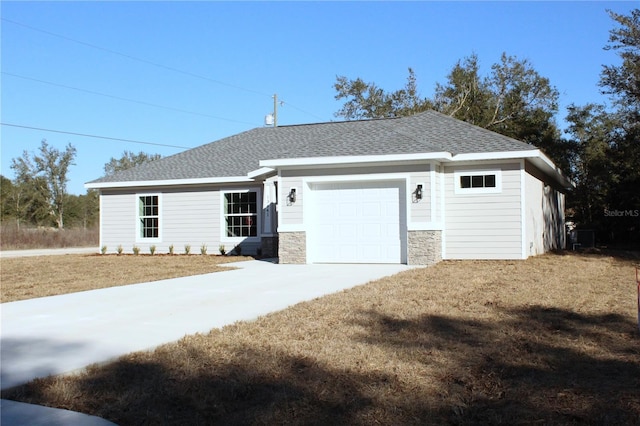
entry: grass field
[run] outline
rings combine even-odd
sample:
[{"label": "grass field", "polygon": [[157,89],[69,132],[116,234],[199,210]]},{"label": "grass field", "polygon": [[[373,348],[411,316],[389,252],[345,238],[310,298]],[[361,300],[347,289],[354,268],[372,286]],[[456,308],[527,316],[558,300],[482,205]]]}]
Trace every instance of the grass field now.
[{"label": "grass field", "polygon": [[599,255],[552,254],[521,261],[444,261],[433,267],[413,270],[309,302],[248,322],[241,322],[206,334],[189,336],[150,352],[131,353],[108,365],[92,366],[80,374],[42,379],[4,393],[2,397],[79,411],[104,417],[120,425],[164,424],[179,425],[216,424],[567,424],[637,424],[640,417],[640,337],[637,326],[635,271],[636,261]]},{"label": "grass field", "polygon": [[61,256],[47,256],[12,258],[2,259],[0,266],[1,299],[2,303],[41,297],[158,280],[229,270],[223,264],[250,259],[246,257],[199,255],[161,255],[150,256],[146,255],[63,255]]}]

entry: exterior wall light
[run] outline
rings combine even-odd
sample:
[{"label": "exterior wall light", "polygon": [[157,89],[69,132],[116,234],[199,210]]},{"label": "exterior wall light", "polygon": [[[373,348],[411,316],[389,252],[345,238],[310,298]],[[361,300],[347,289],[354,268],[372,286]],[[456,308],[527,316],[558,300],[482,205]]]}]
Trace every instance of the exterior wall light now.
[{"label": "exterior wall light", "polygon": [[296,201],[296,188],[291,188],[289,193],[288,196],[288,201],[291,203],[295,203]]},{"label": "exterior wall light", "polygon": [[421,200],[423,196],[423,186],[422,184],[418,184],[415,191],[415,196],[417,200]]}]

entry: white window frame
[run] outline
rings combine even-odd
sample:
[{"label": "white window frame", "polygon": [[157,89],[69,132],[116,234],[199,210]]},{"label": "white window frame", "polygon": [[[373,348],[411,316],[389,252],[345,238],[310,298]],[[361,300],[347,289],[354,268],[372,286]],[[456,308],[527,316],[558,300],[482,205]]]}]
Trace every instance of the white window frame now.
[{"label": "white window frame", "polygon": [[[136,219],[136,239],[135,239],[137,243],[156,243],[162,241],[162,226],[163,222],[162,207],[162,193],[137,193],[135,197],[135,207],[136,211],[135,215]],[[140,198],[143,197],[147,197],[149,196],[158,197],[158,237],[144,237],[141,235],[142,229],[141,223],[142,215],[141,217]]]},{"label": "white window frame", "polygon": [[[502,173],[501,169],[491,169],[487,170],[454,170],[454,190],[455,194],[465,195],[480,194],[494,194],[502,192]],[[495,175],[495,187],[480,187],[462,188],[461,185],[460,178],[464,176],[484,176],[487,175]]]},{"label": "white window frame", "polygon": [[[261,239],[261,223],[262,209],[261,192],[257,189],[232,189],[220,191],[220,230],[221,234],[220,236],[221,242],[234,243],[239,243],[244,241],[253,242],[259,242]],[[251,192],[256,193],[256,236],[240,237],[231,237],[227,236],[227,226],[226,221],[227,213],[225,207],[225,194],[242,193],[249,193]]]}]

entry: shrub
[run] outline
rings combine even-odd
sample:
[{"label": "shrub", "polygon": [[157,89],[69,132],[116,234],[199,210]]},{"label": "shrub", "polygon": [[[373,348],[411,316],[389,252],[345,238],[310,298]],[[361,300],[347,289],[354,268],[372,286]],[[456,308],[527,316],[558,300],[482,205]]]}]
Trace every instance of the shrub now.
[{"label": "shrub", "polygon": [[117,250],[117,254],[120,255],[123,253],[123,249],[122,245],[118,245]]},{"label": "shrub", "polygon": [[225,255],[226,254],[226,250],[224,245],[222,243],[219,247],[219,251],[221,255]]},{"label": "shrub", "polygon": [[206,255],[207,253],[207,245],[203,243],[200,248],[200,251],[201,255]]},{"label": "shrub", "polygon": [[152,255],[154,255],[156,250],[156,246],[155,245],[151,245],[149,248],[151,256]]},{"label": "shrub", "polygon": [[184,247],[185,254],[188,255],[190,254],[191,246],[188,244],[187,243]]},{"label": "shrub", "polygon": [[134,245],[132,249],[132,250],[134,254],[135,255],[139,255],[140,251],[140,248],[139,247]]},{"label": "shrub", "polygon": [[104,244],[101,248],[101,254],[104,255],[107,253],[107,246],[105,245]]},{"label": "shrub", "polygon": [[174,254],[174,245],[172,244],[170,245],[169,246],[169,254],[172,255]]}]

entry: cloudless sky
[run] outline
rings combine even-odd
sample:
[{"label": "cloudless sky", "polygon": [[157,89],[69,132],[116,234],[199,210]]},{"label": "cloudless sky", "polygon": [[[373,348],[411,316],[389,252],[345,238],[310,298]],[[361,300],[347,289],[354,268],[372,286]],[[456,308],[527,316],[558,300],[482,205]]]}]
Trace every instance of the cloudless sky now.
[{"label": "cloudless sky", "polygon": [[404,87],[410,66],[415,71],[421,96],[432,97],[436,82],[444,84],[454,63],[475,52],[485,75],[503,52],[528,61],[560,91],[560,109],[556,119],[562,129],[567,105],[607,101],[597,84],[602,66],[620,63],[614,52],[603,50],[614,24],[605,9],[628,15],[638,2],[187,2],[1,2],[1,123],[174,146],[170,147],[95,138],[1,125],[1,174],[13,180],[12,158],[20,157],[24,150],[36,153],[42,139],[62,151],[69,142],[77,149],[76,165],[70,167],[69,193],[84,194],[84,183],[103,176],[104,166],[112,157],[120,158],[125,150],[169,155],[263,125],[265,115],[273,111],[273,93],[285,103],[278,108],[278,125],[338,120],[334,115],[343,103],[335,100],[334,84],[338,75],[374,82],[388,92]]}]

